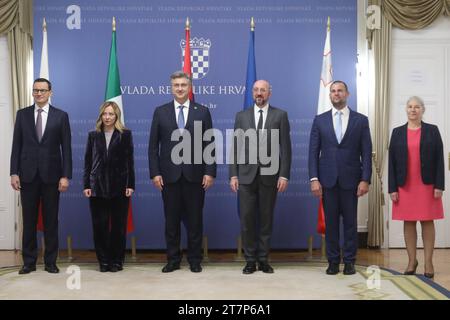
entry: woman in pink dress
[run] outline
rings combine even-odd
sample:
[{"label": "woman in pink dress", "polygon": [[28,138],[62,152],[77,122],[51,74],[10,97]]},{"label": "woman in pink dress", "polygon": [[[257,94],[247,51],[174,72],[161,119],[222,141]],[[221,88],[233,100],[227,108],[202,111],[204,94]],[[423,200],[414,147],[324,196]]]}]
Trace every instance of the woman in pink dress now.
[{"label": "woman in pink dress", "polygon": [[389,193],[393,203],[392,220],[404,220],[404,235],[409,261],[407,268],[404,274],[409,275],[415,274],[418,264],[416,256],[417,242],[417,232],[416,225],[419,220],[421,224],[424,249],[424,275],[429,278],[434,278],[434,270],[432,260],[435,238],[434,220],[443,218],[442,194],[444,189],[444,161],[442,140],[437,126],[423,122],[422,118],[425,110],[423,99],[414,96],[408,100],[406,108],[408,120],[407,124],[396,128],[392,132],[389,149]]}]

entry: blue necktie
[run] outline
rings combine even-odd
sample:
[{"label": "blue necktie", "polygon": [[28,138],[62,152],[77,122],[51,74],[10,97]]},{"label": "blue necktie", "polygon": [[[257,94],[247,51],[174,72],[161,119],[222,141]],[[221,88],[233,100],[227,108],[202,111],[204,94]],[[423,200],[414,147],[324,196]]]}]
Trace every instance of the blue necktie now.
[{"label": "blue necktie", "polygon": [[178,128],[180,129],[184,129],[185,125],[185,122],[183,110],[184,106],[182,105],[181,105],[177,108],[181,109],[179,110],[178,119]]},{"label": "blue necktie", "polygon": [[342,113],[341,111],[337,111],[335,114],[335,132],[338,143],[341,143],[342,137]]}]

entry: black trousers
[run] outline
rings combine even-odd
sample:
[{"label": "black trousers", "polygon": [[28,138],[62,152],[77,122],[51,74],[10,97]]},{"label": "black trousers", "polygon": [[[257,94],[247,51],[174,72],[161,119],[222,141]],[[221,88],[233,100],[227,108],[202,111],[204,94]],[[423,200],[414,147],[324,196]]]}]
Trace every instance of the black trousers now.
[{"label": "black trousers", "polygon": [[109,199],[107,198],[93,197],[90,198],[90,206],[93,225],[94,242],[97,258],[100,264],[108,265],[109,264],[123,264],[125,255],[126,241],[127,217],[128,212],[129,198],[125,196],[120,196]]},{"label": "black trousers", "polygon": [[23,215],[22,253],[24,265],[32,266],[36,264],[37,258],[37,228],[39,204],[42,199],[42,212],[44,227],[44,235],[45,245],[44,260],[45,264],[55,264],[58,254],[58,222],[59,194],[58,187],[59,183],[52,183],[48,184],[43,182],[38,173],[31,183],[21,182],[21,189],[20,191]]},{"label": "black trousers", "polygon": [[196,264],[202,262],[203,215],[203,211],[205,192],[201,183],[194,183],[188,181],[182,176],[176,183],[166,183],[163,188],[162,193],[166,221],[165,228],[165,234],[167,246],[167,258],[169,263],[179,264],[182,257],[180,249],[180,237],[181,221],[183,221],[187,230],[188,246],[187,259],[190,264]]},{"label": "black trousers", "polygon": [[277,191],[276,185],[272,186],[265,185],[261,180],[258,173],[251,184],[240,184],[238,193],[239,197],[239,203],[241,227],[241,233],[244,251],[244,255],[247,262],[267,262],[270,249],[270,241],[272,232],[274,208],[276,203]]}]

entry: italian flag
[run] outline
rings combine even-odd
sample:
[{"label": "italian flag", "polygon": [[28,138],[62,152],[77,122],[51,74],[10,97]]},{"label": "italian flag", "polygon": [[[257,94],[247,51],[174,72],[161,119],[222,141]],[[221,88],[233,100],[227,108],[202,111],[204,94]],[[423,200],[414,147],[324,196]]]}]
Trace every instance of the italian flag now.
[{"label": "italian flag", "polygon": [[[112,34],[112,38],[110,52],[108,73],[107,77],[105,97],[105,101],[112,101],[116,103],[119,107],[121,111],[121,119],[123,124],[125,124],[123,105],[122,100],[122,96],[120,86],[120,78],[117,58],[116,43],[116,25],[115,18],[113,18]],[[127,233],[133,232],[134,229],[131,198],[130,198],[128,211],[127,228]]]}]

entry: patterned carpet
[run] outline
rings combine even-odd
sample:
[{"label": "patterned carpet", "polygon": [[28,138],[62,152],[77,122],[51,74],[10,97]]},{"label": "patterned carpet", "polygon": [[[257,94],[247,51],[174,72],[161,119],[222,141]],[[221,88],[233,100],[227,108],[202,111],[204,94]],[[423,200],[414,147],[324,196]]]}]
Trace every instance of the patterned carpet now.
[{"label": "patterned carpet", "polygon": [[384,269],[374,273],[363,266],[357,266],[357,274],[350,276],[345,276],[341,273],[335,276],[325,275],[326,264],[318,262],[305,262],[303,263],[273,263],[275,274],[265,274],[259,271],[250,275],[242,275],[243,263],[204,263],[203,273],[191,273],[187,265],[182,265],[181,270],[166,274],[161,273],[162,264],[158,263],[145,264],[127,263],[123,271],[116,273],[99,273],[96,264],[79,264],[59,263],[61,272],[55,275],[45,272],[42,265],[38,265],[38,270],[27,275],[18,275],[18,267],[0,268],[0,299],[130,299],[175,300],[301,300],[305,299],[318,300],[340,299],[345,300],[448,300],[450,295],[449,291],[435,284],[422,276],[406,276]]}]

